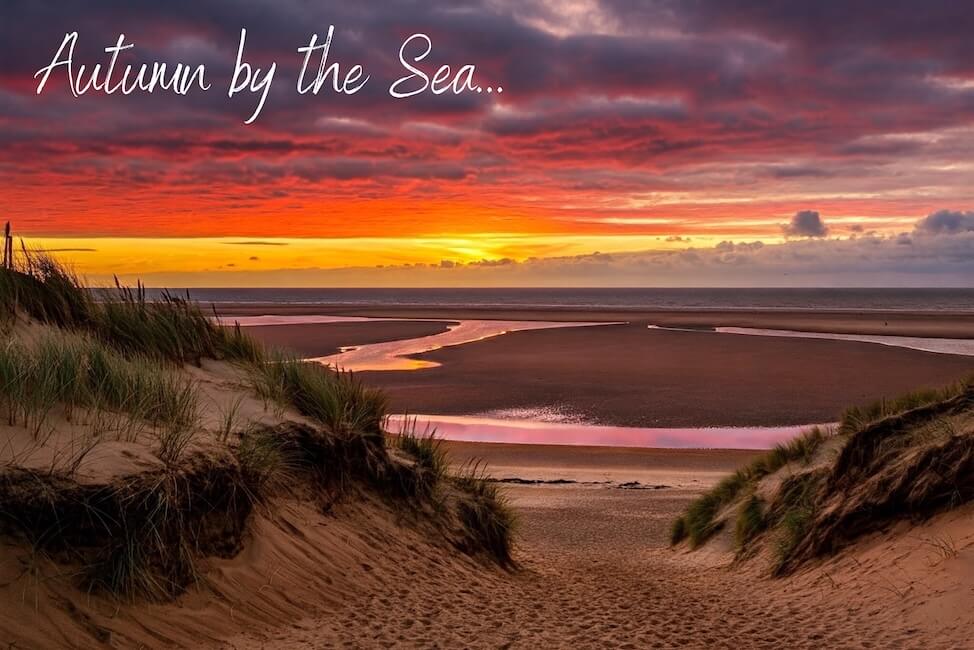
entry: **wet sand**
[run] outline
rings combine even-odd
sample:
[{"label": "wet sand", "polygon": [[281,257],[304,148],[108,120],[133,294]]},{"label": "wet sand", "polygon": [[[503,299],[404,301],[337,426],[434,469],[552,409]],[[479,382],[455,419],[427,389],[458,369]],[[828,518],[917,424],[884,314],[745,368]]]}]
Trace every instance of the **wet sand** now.
[{"label": "wet sand", "polygon": [[653,427],[794,425],[835,421],[845,407],[927,387],[940,386],[974,373],[974,358],[923,352],[859,342],[743,336],[698,332],[648,330],[641,325],[611,325],[585,328],[520,332],[416,355],[443,365],[414,372],[369,372],[360,374],[369,382],[388,390],[394,411],[454,415],[488,412],[496,409],[554,407],[589,420],[608,425]]},{"label": "wet sand", "polygon": [[478,461],[486,463],[493,477],[513,485],[521,481],[527,484],[606,484],[615,486],[636,482],[642,486],[693,489],[709,486],[762,453],[745,450],[654,449],[623,447],[516,444],[443,441],[442,445],[456,466]]},{"label": "wet sand", "polygon": [[325,356],[337,353],[342,347],[362,345],[434,335],[447,331],[449,322],[413,321],[383,321],[317,324],[263,325],[246,327],[246,332],[269,345],[287,350],[303,357],[314,357]]},{"label": "wet sand", "polygon": [[[700,331],[648,330],[644,323],[518,332],[414,356],[442,365],[417,371],[383,371],[359,373],[368,382],[388,390],[394,412],[464,415],[507,409],[555,408],[583,419],[608,425],[653,427],[798,425],[834,421],[845,407],[927,387],[941,386],[974,373],[974,358],[924,352],[859,342],[731,335]],[[247,329],[259,338],[309,356],[318,356],[346,345],[432,334],[445,329],[444,322],[388,322],[266,326]],[[868,331],[875,321],[867,319],[860,331]],[[770,322],[754,320],[751,325],[769,326]]]},{"label": "wet sand", "polygon": [[[228,648],[407,647],[535,648],[558,647],[611,648],[953,648],[969,639],[966,610],[942,606],[963,601],[960,588],[945,592],[940,578],[970,560],[974,539],[950,532],[961,554],[931,570],[926,538],[939,539],[940,528],[881,537],[786,580],[769,578],[763,564],[732,565],[733,550],[689,552],[669,548],[669,526],[693,499],[753,456],[754,452],[615,448],[444,442],[456,466],[480,459],[502,483],[520,522],[516,553],[519,569],[509,573],[425,554],[406,543],[390,562],[371,562],[366,571],[350,574],[359,588],[328,611],[267,634],[233,639]],[[847,341],[789,339],[647,330],[645,321],[627,325],[521,332],[417,355],[444,365],[419,371],[362,373],[365,380],[388,389],[395,409],[460,414],[492,409],[559,404],[613,424],[663,426],[788,424],[830,420],[848,404],[944,383],[974,371],[974,359]],[[801,323],[833,332],[845,322],[853,333],[972,336],[969,319],[899,318],[896,331],[874,331],[882,321],[844,317],[841,322],[821,318],[789,323],[773,320],[654,321],[659,324],[798,328]],[[537,320],[599,320],[591,314],[541,312]],[[475,313],[435,312],[436,318],[461,318]],[[921,562],[922,571],[905,572],[904,563]],[[515,318],[533,315],[505,312],[490,317]],[[321,334],[308,327],[309,343]],[[431,317],[434,311],[407,315]]]}]

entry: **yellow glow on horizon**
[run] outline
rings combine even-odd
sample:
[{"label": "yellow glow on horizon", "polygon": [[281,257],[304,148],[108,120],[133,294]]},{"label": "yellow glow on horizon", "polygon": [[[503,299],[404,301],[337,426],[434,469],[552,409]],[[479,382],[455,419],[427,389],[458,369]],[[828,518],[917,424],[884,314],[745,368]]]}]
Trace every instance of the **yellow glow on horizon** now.
[{"label": "yellow glow on horizon", "polygon": [[[127,284],[141,278],[148,286],[193,287],[220,286],[307,286],[323,275],[306,272],[338,271],[343,284],[365,286],[381,266],[384,276],[412,282],[408,272],[412,267],[449,266],[509,259],[519,262],[534,258],[558,258],[602,254],[713,248],[722,241],[779,243],[785,240],[780,226],[788,220],[783,216],[779,219],[743,220],[727,219],[719,224],[685,223],[672,234],[538,234],[506,233],[446,234],[418,237],[279,238],[226,237],[166,238],[102,237],[31,237],[24,240],[29,249],[49,252],[65,262],[94,286],[110,285],[115,275]],[[888,233],[902,231],[908,220],[894,217],[881,221],[843,215],[829,219],[835,237],[852,234],[860,226]]]},{"label": "yellow glow on horizon", "polygon": [[[413,265],[465,264],[484,260],[495,261],[507,258],[522,262],[529,258],[557,257],[652,250],[682,249],[691,246],[709,248],[726,237],[696,236],[680,239],[654,235],[531,235],[500,233],[485,233],[474,236],[446,236],[403,238],[345,238],[323,239],[282,238],[71,238],[37,237],[24,240],[29,249],[48,252],[69,264],[73,270],[95,285],[110,284],[115,274],[126,281],[144,277],[151,287],[166,276],[178,275],[192,286],[206,286],[219,277],[222,285],[230,275],[251,275],[256,272],[273,272],[286,278],[286,272],[311,269],[364,269]],[[283,277],[277,284],[287,286]]]}]

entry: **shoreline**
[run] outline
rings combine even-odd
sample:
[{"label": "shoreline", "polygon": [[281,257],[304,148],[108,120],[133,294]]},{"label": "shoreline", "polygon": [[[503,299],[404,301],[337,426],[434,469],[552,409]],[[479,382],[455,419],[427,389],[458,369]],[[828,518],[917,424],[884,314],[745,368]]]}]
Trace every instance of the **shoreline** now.
[{"label": "shoreline", "polygon": [[529,484],[577,487],[592,485],[614,487],[635,482],[645,485],[684,490],[688,489],[699,490],[709,486],[766,452],[759,450],[619,447],[596,445],[569,445],[441,440],[440,444],[447,452],[455,469],[476,461],[486,462],[494,481],[516,485],[519,480]]},{"label": "shoreline", "polygon": [[[449,416],[466,416],[513,409],[526,410],[555,409],[568,417],[609,426],[652,428],[717,427],[772,427],[836,421],[845,408],[925,388],[940,387],[974,374],[974,358],[859,342],[827,339],[708,335],[695,331],[652,330],[632,318],[627,324],[521,331],[412,355],[411,359],[439,364],[417,370],[381,370],[356,373],[367,383],[387,392],[391,412]],[[336,344],[334,324],[300,326],[274,326],[289,348],[312,357],[326,338]],[[388,337],[409,338],[407,331],[416,323],[402,320],[349,325],[366,336],[369,327],[383,326]],[[248,330],[260,339],[267,330],[251,326]],[[443,313],[441,323],[457,316]]]},{"label": "shoreline", "polygon": [[415,414],[389,414],[387,430],[393,433],[411,426],[424,435],[433,431],[441,441],[492,444],[531,445],[546,447],[566,447],[628,449],[636,453],[640,450],[670,450],[756,452],[769,450],[810,430],[836,431],[840,423],[811,423],[789,426],[716,427],[711,426],[666,428],[615,426],[584,422],[569,422],[540,418],[533,418],[527,413],[512,417],[507,414],[495,415],[446,416],[445,415]]},{"label": "shoreline", "polygon": [[589,321],[605,322],[624,321],[630,324],[696,328],[715,327],[744,327],[760,329],[780,329],[824,333],[906,336],[937,338],[974,338],[974,312],[871,310],[849,311],[845,310],[745,309],[617,309],[563,307],[531,308],[455,307],[431,305],[421,306],[361,306],[317,304],[244,303],[212,303],[223,317],[271,315],[309,316],[314,315],[353,316],[389,319],[466,320]]},{"label": "shoreline", "polygon": [[[553,409],[571,418],[608,426],[649,428],[772,427],[836,421],[845,408],[920,389],[944,386],[974,374],[974,357],[928,352],[863,342],[799,337],[732,336],[647,328],[645,319],[627,318],[625,324],[519,331],[408,356],[420,370],[363,370],[356,375],[389,395],[391,412],[449,416],[468,416],[498,411]],[[366,323],[257,326],[246,329],[258,338],[314,358],[325,347],[336,348],[364,341],[382,328],[382,340],[411,339],[419,328],[441,328],[464,314],[429,310],[421,315],[436,322],[394,320]],[[916,335],[935,326],[941,332],[956,335],[970,326],[974,339],[974,316],[952,320],[916,314],[911,321],[877,321],[885,334]],[[833,313],[790,323],[784,329],[846,326],[850,331],[867,332],[878,326],[874,314],[836,322]],[[752,319],[743,325],[776,329],[766,313],[724,314],[727,319]],[[581,320],[579,314],[536,311],[515,316],[534,316],[551,321]],[[620,321],[618,313],[585,314],[589,321]],[[492,313],[494,320],[512,314]]]}]

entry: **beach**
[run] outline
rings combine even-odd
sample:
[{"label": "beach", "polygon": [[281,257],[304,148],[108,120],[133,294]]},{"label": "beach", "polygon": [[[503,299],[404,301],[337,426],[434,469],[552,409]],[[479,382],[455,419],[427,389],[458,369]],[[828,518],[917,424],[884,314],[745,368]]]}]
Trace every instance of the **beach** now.
[{"label": "beach", "polygon": [[[235,648],[408,647],[544,648],[553,647],[610,648],[910,648],[920,638],[925,648],[950,648],[966,638],[962,612],[936,611],[945,591],[932,579],[953,569],[927,565],[923,527],[909,535],[871,541],[865,567],[846,557],[813,568],[787,581],[770,578],[753,565],[733,566],[733,550],[689,552],[670,548],[669,531],[672,522],[696,496],[755,455],[751,452],[619,449],[552,446],[445,443],[457,467],[478,458],[498,477],[543,482],[503,485],[519,517],[516,572],[488,571],[476,563],[452,561],[415,547],[412,538],[397,545],[396,562],[370,561],[368,571],[354,565],[346,568],[358,587],[344,592],[340,602],[271,632],[235,636],[225,646]],[[922,563],[888,565],[909,547]],[[969,525],[955,539],[960,546],[974,543]],[[969,508],[957,514],[953,525],[971,513]],[[379,547],[391,542],[380,536]]]},{"label": "beach", "polygon": [[[737,564],[732,532],[697,552],[670,547],[670,528],[691,502],[761,453],[734,449],[666,449],[444,441],[455,468],[481,462],[503,489],[519,517],[517,573],[488,576],[415,557],[374,578],[397,589],[394,598],[383,598],[368,588],[325,616],[308,618],[269,637],[241,637],[233,647],[322,647],[349,641],[345,630],[365,627],[371,645],[414,647],[758,648],[885,647],[954,647],[965,639],[965,614],[956,604],[971,575],[935,555],[933,539],[948,539],[960,550],[974,545],[969,506],[928,523],[867,538],[854,553],[842,554],[784,580],[771,578],[757,563]],[[393,318],[433,318],[444,324],[469,317],[619,323],[596,326],[515,332],[418,354],[414,358],[440,365],[419,370],[362,372],[363,379],[388,391],[393,409],[427,414],[532,413],[544,407],[591,421],[627,426],[762,426],[836,421],[847,406],[958,380],[974,371],[974,358],[852,341],[731,335],[708,331],[715,327],[746,327],[849,334],[968,338],[974,335],[974,321],[969,314],[706,312],[639,313],[548,310],[366,309],[338,310],[347,315]],[[292,330],[291,348],[312,353],[335,325],[321,324]],[[408,321],[362,323],[362,332],[382,325],[385,335],[408,337]],[[651,330],[650,325],[694,329],[690,331]],[[236,313],[263,313],[266,308],[246,307]],[[274,310],[299,316],[302,307]],[[251,328],[259,339],[271,330]]]},{"label": "beach", "polygon": [[[391,566],[371,568],[367,579],[377,582],[321,616],[306,618],[271,635],[234,638],[232,647],[323,647],[351,642],[347,629],[366,629],[361,647],[810,648],[916,647],[949,648],[965,643],[968,615],[958,605],[972,575],[959,563],[974,545],[970,505],[919,525],[901,525],[865,539],[856,549],[810,566],[787,579],[772,579],[759,562],[740,563],[731,530],[698,552],[670,546],[671,525],[692,502],[761,452],[732,449],[677,449],[459,442],[442,442],[456,469],[482,463],[498,483],[518,515],[517,572],[485,575],[474,569],[410,555]],[[415,355],[440,365],[420,370],[359,372],[365,381],[383,387],[392,398],[392,408],[430,414],[537,412],[540,405],[595,421],[630,426],[759,426],[835,421],[849,405],[959,380],[974,371],[974,358],[862,342],[717,334],[707,328],[729,326],[856,334],[971,337],[970,315],[913,314],[683,313],[640,315],[604,312],[357,309],[345,315],[443,319],[484,318],[626,322],[622,324],[515,332]],[[305,326],[289,345],[312,354],[317,336],[327,338],[331,324]],[[362,323],[362,332],[379,325],[408,338],[408,322]],[[936,540],[947,539],[957,555],[939,555]],[[694,328],[698,331],[650,330],[648,325]],[[387,584],[395,590],[392,598],[382,596]],[[252,328],[258,338],[269,331]]]},{"label": "beach", "polygon": [[[942,336],[974,339],[974,314],[901,313],[821,314],[762,312],[681,312],[641,313],[544,310],[490,312],[448,309],[365,309],[239,305],[219,307],[228,317],[271,313],[295,316],[310,313],[381,317],[394,320],[373,322],[262,326],[246,328],[257,338],[287,347],[308,356],[372,340],[408,339],[427,328],[431,332],[463,317],[621,323],[517,332],[422,353],[413,358],[440,364],[423,370],[362,372],[361,378],[388,391],[394,411],[426,414],[469,415],[516,409],[526,411],[555,408],[570,417],[609,425],[651,427],[800,425],[835,421],[846,406],[959,380],[974,372],[974,358],[850,341],[732,335],[710,332],[705,328],[728,326],[896,336]],[[650,330],[649,325],[697,328],[693,331]],[[435,322],[418,322],[398,319],[425,318]]]},{"label": "beach", "polygon": [[[943,503],[944,490],[967,490],[974,388],[966,386],[893,406],[891,431],[911,444],[888,446],[901,455],[873,464],[859,446],[874,426],[888,427],[882,409],[846,433],[805,425],[835,422],[851,403],[954,382],[974,369],[974,357],[857,341],[729,334],[711,330],[737,317],[733,314],[681,329],[654,329],[652,320],[616,320],[618,313],[481,313],[475,322],[452,310],[431,311],[424,319],[361,320],[362,313],[297,315],[262,308],[237,331],[170,302],[151,307],[118,303],[114,310],[153,309],[177,319],[186,337],[176,348],[137,318],[115,321],[140,328],[124,336],[163,358],[136,362],[52,324],[18,323],[14,331],[24,351],[6,355],[18,388],[7,425],[2,490],[9,525],[22,533],[1,543],[0,598],[5,636],[26,647],[437,648],[779,648],[961,647],[969,637],[970,554],[974,549],[971,503]],[[868,528],[824,553],[798,557],[791,574],[774,578],[771,568],[786,540],[784,487],[850,465],[860,473],[845,493],[822,490],[822,500]],[[479,443],[426,435],[423,420],[455,414],[477,428],[476,414],[526,426],[529,435]],[[141,404],[146,385],[189,411],[168,410],[171,428],[144,431],[135,417],[108,420],[97,405],[121,390],[120,409]],[[370,349],[387,350],[372,362],[407,349],[417,369],[337,373],[306,358],[351,359]],[[590,437],[607,422],[620,428],[686,426],[685,437],[645,438],[657,447]],[[91,383],[79,397],[53,375],[41,375],[28,352],[47,341],[42,353],[75,360],[71,376]],[[768,432],[783,424],[803,425],[745,450],[728,424]],[[45,389],[76,401],[74,410],[42,410],[26,397]],[[741,537],[741,512],[760,495],[762,530],[756,537]],[[920,314],[911,324],[960,333],[967,320]],[[93,359],[109,359],[112,382],[92,382]],[[393,427],[402,411],[424,414],[416,429]],[[710,503],[687,540],[689,510]],[[248,335],[299,358],[289,360],[263,351]],[[140,552],[164,524],[169,542]],[[34,540],[66,525],[68,530],[48,546]],[[215,346],[194,359],[191,344],[201,339]],[[868,314],[855,334],[877,327],[879,315]],[[861,451],[842,464],[838,442]],[[812,436],[767,452],[801,430]],[[95,322],[84,325],[103,338],[116,335]],[[567,425],[586,435],[559,440]],[[899,489],[906,477],[925,490]],[[139,579],[114,584],[103,576]]]}]

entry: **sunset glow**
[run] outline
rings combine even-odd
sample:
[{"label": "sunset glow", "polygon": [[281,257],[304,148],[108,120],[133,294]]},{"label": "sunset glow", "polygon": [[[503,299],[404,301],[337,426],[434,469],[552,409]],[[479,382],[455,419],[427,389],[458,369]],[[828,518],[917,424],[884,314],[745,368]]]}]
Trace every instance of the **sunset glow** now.
[{"label": "sunset glow", "polygon": [[[0,29],[4,66],[0,82],[0,213],[33,248],[55,251],[97,282],[116,274],[184,285],[302,285],[325,281],[303,272],[345,269],[328,282],[355,285],[379,281],[359,269],[567,258],[599,254],[715,249],[720,242],[778,244],[807,237],[834,240],[867,236],[888,241],[909,235],[926,216],[943,211],[961,215],[963,237],[973,230],[963,216],[973,209],[974,55],[951,3],[937,3],[919,21],[912,10],[891,9],[881,17],[848,18],[840,3],[819,3],[814,14],[706,2],[642,10],[615,3],[474,3],[448,9],[407,3],[380,14],[301,3],[249,1],[219,10],[187,3],[130,6],[120,13],[25,4]],[[279,63],[279,77],[258,120],[247,126],[250,97],[226,98],[225,88],[205,93],[73,97],[65,74],[56,69],[39,95],[35,73],[49,63],[66,32],[78,31],[78,63],[105,63],[104,48],[124,32],[132,47],[119,62],[190,61],[206,65],[214,87],[229,79],[240,27],[249,26],[248,55],[255,64]],[[429,65],[474,63],[481,81],[504,87],[504,92],[389,97],[387,83],[401,73],[394,56],[403,36],[427,32],[433,44]],[[293,87],[300,63],[296,48],[334,24],[333,61],[363,63],[375,81],[355,95],[299,95]],[[811,232],[790,229],[794,215],[815,211],[820,228]],[[461,278],[404,276],[395,279],[408,285],[461,283]],[[841,22],[842,39],[823,37]],[[505,283],[485,274],[476,284]]]}]

